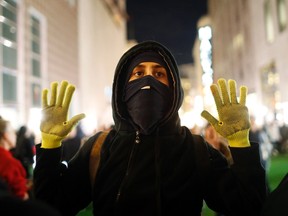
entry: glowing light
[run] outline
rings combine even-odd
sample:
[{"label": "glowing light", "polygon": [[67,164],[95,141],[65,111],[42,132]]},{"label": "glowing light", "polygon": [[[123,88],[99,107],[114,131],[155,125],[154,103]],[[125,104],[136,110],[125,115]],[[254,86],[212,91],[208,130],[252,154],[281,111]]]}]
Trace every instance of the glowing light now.
[{"label": "glowing light", "polygon": [[8,47],[12,47],[12,42],[8,40],[4,39],[3,44]]},{"label": "glowing light", "polygon": [[212,45],[210,39],[211,41],[212,35],[212,31],[210,26],[207,26],[199,28],[198,32],[200,43],[200,61],[203,72],[202,79],[202,83],[204,86],[204,87],[208,85],[210,86],[213,82],[213,78],[212,59]]},{"label": "glowing light", "polygon": [[[269,108],[260,103],[256,93],[247,94],[246,105],[249,111],[250,116],[254,116],[255,118],[255,122],[257,126],[262,126],[266,123],[268,124],[274,121],[275,119],[275,114],[273,111],[269,110]],[[282,117],[284,116],[276,114],[276,119],[281,120],[284,118]]]},{"label": "glowing light", "polygon": [[200,40],[208,39],[209,41],[212,37],[212,32],[210,27],[208,26],[203,27],[199,28],[199,31],[198,32]]},{"label": "glowing light", "polygon": [[15,124],[18,122],[18,114],[16,109],[12,108],[6,108],[4,107],[0,109],[1,110],[1,114],[0,114],[2,118],[10,122],[13,128],[16,129],[17,129],[19,125]]},{"label": "glowing light", "polygon": [[4,16],[0,16],[0,22],[4,23],[3,22],[5,21],[5,17]]},{"label": "glowing light", "polygon": [[41,108],[31,108],[29,112],[29,118],[27,123],[27,127],[34,133],[35,137],[35,143],[39,143],[41,141],[41,137],[40,124],[42,117]]},{"label": "glowing light", "polygon": [[81,125],[83,130],[86,135],[91,135],[95,132],[98,127],[98,123],[97,119],[98,117],[97,112],[94,111],[96,110],[91,110],[87,112],[85,112],[86,117],[85,118],[81,120]]}]

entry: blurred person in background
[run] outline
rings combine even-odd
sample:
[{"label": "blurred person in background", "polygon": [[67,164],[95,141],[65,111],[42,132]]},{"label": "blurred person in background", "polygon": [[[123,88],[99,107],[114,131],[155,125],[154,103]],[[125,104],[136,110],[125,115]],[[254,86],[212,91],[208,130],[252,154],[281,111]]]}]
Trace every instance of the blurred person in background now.
[{"label": "blurred person in background", "polygon": [[232,156],[227,139],[226,139],[219,134],[217,132],[213,126],[209,123],[208,122],[204,128],[204,139],[216,149],[225,156],[230,166],[231,165],[233,164],[233,160]]},{"label": "blurred person in background", "polygon": [[270,191],[270,188],[268,178],[268,174],[270,166],[271,159],[273,148],[273,146],[266,132],[263,128],[264,127],[260,127],[256,124],[256,120],[254,116],[250,116],[250,120],[251,126],[249,133],[249,138],[250,142],[255,142],[259,143],[260,149],[260,156],[261,162],[266,172],[266,178],[267,190]]},{"label": "blurred person in background", "polygon": [[[146,41],[131,48],[121,57],[115,71],[113,84],[112,103],[113,116],[115,125],[105,138],[98,150],[100,162],[96,173],[91,173],[90,166],[91,155],[94,151],[97,140],[102,138],[104,133],[99,132],[90,138],[70,161],[67,166],[61,164],[62,141],[79,121],[84,118],[85,114],[80,114],[68,119],[68,111],[75,87],[66,81],[62,82],[58,90],[58,82],[51,83],[51,93],[48,100],[49,89],[44,89],[42,93],[42,113],[41,126],[42,142],[36,148],[36,165],[34,172],[35,196],[59,209],[63,215],[74,215],[93,201],[93,215],[134,215],[201,215],[204,200],[212,210],[229,215],[259,215],[266,196],[265,173],[259,159],[259,149],[257,143],[249,143],[248,136],[250,126],[248,110],[246,104],[247,87],[240,87],[240,98],[239,103],[236,94],[236,84],[235,80],[229,80],[228,86],[225,79],[219,79],[217,84],[211,85],[211,90],[214,97],[219,116],[219,120],[215,118],[207,111],[203,111],[202,115],[223,137],[227,138],[234,163],[230,166],[224,156],[210,145],[199,135],[193,135],[187,127],[181,125],[178,111],[182,104],[183,94],[177,63],[168,49],[159,43],[152,41]],[[91,174],[96,174],[96,178],[91,178]]]},{"label": "blurred person in background", "polygon": [[251,127],[250,130],[249,135],[249,139],[251,142],[255,142],[259,143],[260,147],[260,152],[261,160],[262,164],[266,171],[267,173],[269,170],[271,157],[273,149],[273,145],[270,141],[268,136],[265,130],[261,127],[257,126],[255,117],[254,116],[250,116]]},{"label": "blurred person in background", "polygon": [[77,152],[80,148],[82,143],[82,139],[84,138],[85,134],[84,134],[80,125],[81,124],[77,125],[63,141],[62,144],[63,148],[62,155],[62,160],[67,162],[72,159],[72,158]]},{"label": "blurred person in background", "polygon": [[267,122],[265,123],[263,128],[267,135],[269,139],[273,146],[273,153],[276,154],[282,153],[281,140],[280,127],[278,121],[275,119],[270,122]]},{"label": "blurred person in background", "polygon": [[280,144],[280,152],[283,153],[288,153],[288,126],[284,121],[283,123],[280,127],[280,133],[281,137]]},{"label": "blurred person in background", "polygon": [[26,173],[27,179],[32,179],[33,172],[33,168],[35,152],[35,143],[34,136],[30,130],[26,126],[22,125],[18,130],[16,134],[17,138],[16,140],[16,144],[15,148],[11,149],[11,151],[14,157],[18,159],[22,164],[25,169]]},{"label": "blurred person in background", "polygon": [[5,120],[0,116],[0,176],[7,186],[9,190],[14,196],[19,198],[25,200],[29,198],[28,192],[26,171],[20,161],[13,156],[10,150],[15,147],[16,143],[16,134],[9,121]]}]

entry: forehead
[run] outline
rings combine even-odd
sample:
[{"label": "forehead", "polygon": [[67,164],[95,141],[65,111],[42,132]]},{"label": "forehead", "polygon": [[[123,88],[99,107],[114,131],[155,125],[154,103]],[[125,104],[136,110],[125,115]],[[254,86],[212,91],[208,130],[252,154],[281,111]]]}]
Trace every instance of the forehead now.
[{"label": "forehead", "polygon": [[139,64],[135,66],[135,68],[138,67],[155,67],[159,68],[160,67],[164,68],[165,67],[160,64],[156,62],[140,62]]}]

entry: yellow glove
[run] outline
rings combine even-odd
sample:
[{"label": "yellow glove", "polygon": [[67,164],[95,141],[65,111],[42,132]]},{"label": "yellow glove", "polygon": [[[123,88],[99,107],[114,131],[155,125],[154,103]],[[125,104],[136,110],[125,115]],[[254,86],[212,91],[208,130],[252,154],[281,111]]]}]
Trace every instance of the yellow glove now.
[{"label": "yellow glove", "polygon": [[[212,84],[210,88],[214,98],[216,106],[218,112],[219,120],[213,117],[210,113],[205,110],[200,115],[207,120],[215,129],[218,133],[228,140],[229,146],[234,147],[246,147],[250,146],[248,135],[249,135],[250,123],[248,110],[244,103],[246,103],[247,87],[241,85],[240,92],[240,102],[238,103],[236,95],[236,83],[233,79],[228,81],[230,93],[230,97],[229,95],[225,79],[219,79],[218,83],[220,91],[218,89],[216,84]],[[222,97],[219,95],[221,90]]]},{"label": "yellow glove", "polygon": [[42,137],[42,141],[41,148],[51,149],[56,148],[61,146],[61,141],[70,133],[73,128],[79,121],[85,117],[85,114],[79,114],[71,118],[68,122],[68,119],[67,121],[69,108],[72,97],[76,87],[70,84],[66,81],[62,81],[59,94],[57,96],[57,91],[58,83],[56,82],[51,83],[51,96],[49,105],[48,103],[48,89],[44,89],[42,92],[42,117],[40,127]]}]

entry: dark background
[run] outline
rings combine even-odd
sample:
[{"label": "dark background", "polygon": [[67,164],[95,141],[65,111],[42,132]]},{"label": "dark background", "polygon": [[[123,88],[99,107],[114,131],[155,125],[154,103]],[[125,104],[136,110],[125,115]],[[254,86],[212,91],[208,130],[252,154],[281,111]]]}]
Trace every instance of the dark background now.
[{"label": "dark background", "polygon": [[128,39],[135,39],[138,43],[147,40],[155,40],[161,43],[170,49],[179,64],[186,64],[193,63],[192,50],[197,33],[197,20],[203,15],[207,13],[207,0],[133,0],[127,0],[126,5],[128,16]]}]

